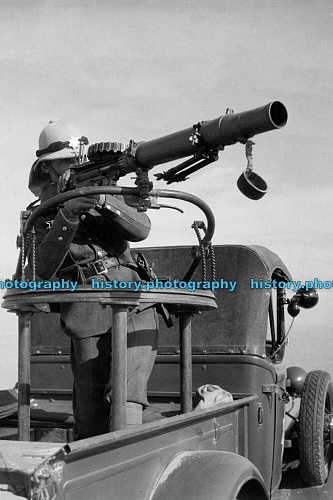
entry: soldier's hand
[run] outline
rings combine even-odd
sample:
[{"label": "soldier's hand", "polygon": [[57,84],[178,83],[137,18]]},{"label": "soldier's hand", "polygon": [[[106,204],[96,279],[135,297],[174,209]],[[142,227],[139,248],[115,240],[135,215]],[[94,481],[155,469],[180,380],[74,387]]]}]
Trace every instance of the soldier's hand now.
[{"label": "soldier's hand", "polygon": [[88,196],[84,196],[66,201],[64,204],[63,213],[66,218],[71,221],[77,221],[81,212],[84,211],[88,211],[96,206],[99,199],[99,195],[90,195]]},{"label": "soldier's hand", "polygon": [[58,178],[57,185],[57,189],[59,194],[68,190],[76,188],[74,180],[70,178],[70,170],[68,170]]}]

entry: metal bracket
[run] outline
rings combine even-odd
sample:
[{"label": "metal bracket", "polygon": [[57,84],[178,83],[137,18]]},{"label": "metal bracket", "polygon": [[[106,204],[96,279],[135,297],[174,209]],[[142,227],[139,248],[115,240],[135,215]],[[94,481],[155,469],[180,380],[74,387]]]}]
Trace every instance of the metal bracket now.
[{"label": "metal bracket", "polygon": [[262,427],[263,423],[263,404],[261,403],[257,403],[257,412],[258,410],[257,419],[257,425],[258,427]]},{"label": "metal bracket", "polygon": [[190,140],[192,145],[204,145],[204,143],[202,139],[202,137],[199,131],[202,126],[203,122],[199,122],[199,123],[193,125],[193,132],[189,139]]},{"label": "metal bracket", "polygon": [[184,162],[166,171],[166,172],[154,174],[157,180],[163,180],[170,184],[174,182],[181,182],[186,180],[189,178],[187,176],[208,165],[209,164],[218,160],[218,149],[213,149],[208,151],[200,151],[192,157]]},{"label": "metal bracket", "polygon": [[275,394],[278,396],[279,400],[281,400],[285,403],[289,403],[290,398],[289,394],[281,387],[277,385],[271,384],[266,384],[262,386],[262,392],[265,394]]}]

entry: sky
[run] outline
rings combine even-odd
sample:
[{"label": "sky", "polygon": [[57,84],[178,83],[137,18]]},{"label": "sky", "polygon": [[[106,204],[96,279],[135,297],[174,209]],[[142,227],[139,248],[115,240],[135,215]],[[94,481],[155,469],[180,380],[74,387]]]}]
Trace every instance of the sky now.
[{"label": "sky", "polygon": [[[255,108],[276,100],[281,101],[288,110],[288,123],[283,129],[255,136],[254,169],[268,184],[268,193],[259,201],[249,200],[239,192],[235,183],[246,166],[244,146],[239,144],[225,148],[216,163],[192,175],[188,181],[169,187],[192,193],[205,200],[215,212],[217,226],[213,244],[259,244],[267,247],[282,258],[296,280],[333,281],[332,232],[333,191],[332,185],[333,89],[332,22],[333,7],[330,0],[297,2],[288,0],[214,0],[205,2],[156,0],[104,0],[13,1],[3,0],[0,4],[1,27],[0,34],[0,140],[2,157],[0,231],[1,245],[0,280],[11,279],[17,260],[16,237],[19,231],[20,212],[35,198],[27,188],[29,170],[34,161],[40,132],[50,119],[59,118],[75,124],[91,143],[103,141],[143,141],[153,139],[190,127],[199,121],[217,118],[229,107],[239,112]],[[332,351],[333,290],[320,290],[320,301],[314,310],[302,311],[291,331],[286,361],[309,369],[324,369],[333,373],[330,355]],[[196,239],[190,224],[202,214],[179,202],[186,212],[182,215],[172,210],[149,211],[153,229],[145,244],[155,246],[196,244]],[[3,326],[0,357],[4,371],[0,384],[0,388],[7,388],[17,381],[17,317],[0,309],[0,321]],[[154,181],[154,188],[166,188],[164,181]],[[133,185],[129,175],[121,185]],[[166,165],[161,165],[154,172],[166,170]]]}]

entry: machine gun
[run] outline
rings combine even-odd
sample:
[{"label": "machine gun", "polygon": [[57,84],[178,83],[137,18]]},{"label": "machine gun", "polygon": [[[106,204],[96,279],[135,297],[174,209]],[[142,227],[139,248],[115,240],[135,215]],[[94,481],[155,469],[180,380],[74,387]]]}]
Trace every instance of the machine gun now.
[{"label": "machine gun", "polygon": [[[240,177],[237,184],[240,190],[248,197],[252,199],[259,199],[267,192],[267,186],[264,180],[253,172],[252,157],[252,148],[253,142],[249,139],[256,135],[270,130],[282,128],[286,124],[288,116],[285,106],[278,100],[258,108],[236,114],[228,109],[226,114],[212,120],[199,122],[192,127],[150,141],[126,144],[115,142],[101,142],[90,145],[87,155],[89,161],[84,161],[84,156],[80,155],[79,164],[71,166],[70,170],[71,188],[89,184],[96,184],[107,185],[130,173],[135,172],[136,176],[135,183],[141,200],[147,199],[153,186],[148,176],[149,170],[158,165],[185,157],[192,156],[188,160],[162,173],[154,174],[158,180],[164,180],[169,184],[186,180],[190,174],[217,160],[219,151],[223,150],[225,146],[232,145],[238,142],[245,144],[248,161],[247,168]],[[80,141],[82,153],[87,140],[83,136]]]},{"label": "machine gun", "polygon": [[[87,153],[88,161],[84,161],[84,147],[88,142],[84,136],[80,138],[79,164],[70,166],[70,178],[66,190],[78,187],[75,197],[84,195],[89,186],[96,185],[94,194],[98,193],[117,192],[130,195],[127,203],[136,206],[138,210],[147,210],[147,208],[160,208],[164,206],[180,209],[157,203],[157,197],[162,195],[161,189],[152,191],[153,185],[148,176],[149,170],[160,164],[190,156],[186,161],[162,173],[155,174],[158,180],[162,179],[169,184],[186,180],[190,174],[217,160],[219,151],[223,150],[225,146],[232,145],[238,142],[245,144],[248,164],[246,169],[239,178],[237,184],[243,194],[252,199],[259,199],[267,192],[267,186],[264,180],[253,172],[252,155],[252,137],[258,134],[283,127],[286,123],[288,117],[286,107],[280,101],[274,101],[262,107],[236,114],[229,110],[225,114],[214,120],[200,122],[191,127],[151,141],[125,144],[116,142],[103,142],[92,144]],[[21,215],[21,234],[16,245],[21,248],[17,270],[14,276],[21,276],[25,260],[25,246],[23,242],[32,226],[32,213],[36,208],[33,203]],[[134,171],[136,175],[136,189],[115,187],[116,180]],[[175,192],[171,197],[179,198],[179,193]],[[205,236],[206,244],[209,240],[209,231]],[[60,202],[66,201],[63,194]]]}]

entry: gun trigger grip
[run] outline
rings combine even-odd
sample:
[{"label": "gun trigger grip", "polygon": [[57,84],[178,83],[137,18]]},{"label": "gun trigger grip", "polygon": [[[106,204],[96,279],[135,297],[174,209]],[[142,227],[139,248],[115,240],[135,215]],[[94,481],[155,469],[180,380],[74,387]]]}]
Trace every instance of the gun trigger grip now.
[{"label": "gun trigger grip", "polygon": [[149,196],[150,203],[148,207],[149,209],[153,209],[168,208],[177,210],[183,213],[183,210],[178,207],[170,205],[165,204],[161,204],[157,202],[158,197],[156,196]]},{"label": "gun trigger grip", "polygon": [[182,213],[183,213],[185,212],[181,209],[179,207],[165,204],[160,204],[160,208],[168,208],[176,210]]}]

